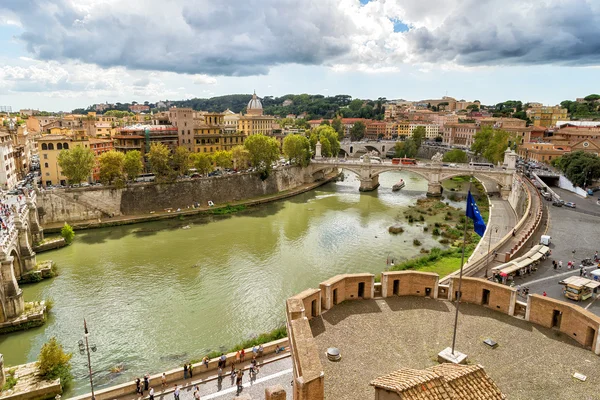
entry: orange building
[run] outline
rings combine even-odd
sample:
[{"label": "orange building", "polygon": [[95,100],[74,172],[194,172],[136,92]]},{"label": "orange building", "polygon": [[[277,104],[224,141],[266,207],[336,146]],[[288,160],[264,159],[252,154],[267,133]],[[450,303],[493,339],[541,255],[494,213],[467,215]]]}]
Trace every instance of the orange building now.
[{"label": "orange building", "polygon": [[104,153],[114,149],[113,145],[113,141],[109,139],[105,139],[89,138],[90,149],[94,152],[95,158],[95,163],[94,168],[92,173],[92,177],[93,181],[97,182],[100,180],[100,176],[99,159],[100,155]]}]

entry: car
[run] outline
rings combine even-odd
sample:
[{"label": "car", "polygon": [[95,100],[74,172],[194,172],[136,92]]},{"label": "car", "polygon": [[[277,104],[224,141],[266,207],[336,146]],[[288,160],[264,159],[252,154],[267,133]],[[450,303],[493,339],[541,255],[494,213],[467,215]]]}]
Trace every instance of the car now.
[{"label": "car", "polygon": [[566,205],[564,206],[571,208],[576,208],[576,204],[572,202],[567,202],[563,204]]},{"label": "car", "polygon": [[561,203],[557,201],[554,201],[553,200],[552,205],[558,207],[562,207],[562,203]]}]

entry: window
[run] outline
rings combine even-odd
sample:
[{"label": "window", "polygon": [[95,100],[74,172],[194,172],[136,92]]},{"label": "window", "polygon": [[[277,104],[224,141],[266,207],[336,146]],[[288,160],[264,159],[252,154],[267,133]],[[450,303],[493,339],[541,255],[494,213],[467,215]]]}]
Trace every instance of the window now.
[{"label": "window", "polygon": [[62,143],[57,143],[57,150],[62,150]]},{"label": "window", "polygon": [[181,134],[184,135],[185,135],[185,130],[182,129],[182,130]]},{"label": "window", "polygon": [[48,147],[46,143],[42,143],[42,150],[48,150]]},{"label": "window", "polygon": [[189,129],[188,131],[188,135],[192,134],[191,133]]},{"label": "window", "polygon": [[45,168],[48,168],[48,163],[43,164],[45,165]]},{"label": "window", "polygon": [[49,143],[48,146],[48,150],[54,150],[54,146],[53,143]]}]

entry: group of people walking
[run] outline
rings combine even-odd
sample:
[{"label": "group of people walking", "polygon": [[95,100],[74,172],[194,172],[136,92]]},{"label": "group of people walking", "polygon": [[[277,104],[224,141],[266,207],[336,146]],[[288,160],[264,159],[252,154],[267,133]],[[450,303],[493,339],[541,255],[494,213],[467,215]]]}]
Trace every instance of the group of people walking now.
[{"label": "group of people walking", "polygon": [[[144,394],[144,392],[148,392],[148,395],[150,400],[154,400],[154,388],[150,387],[149,384],[149,374],[145,374],[142,379],[137,378],[135,382],[136,384],[136,393],[141,395],[142,397]],[[163,373],[163,377],[165,376]]]}]

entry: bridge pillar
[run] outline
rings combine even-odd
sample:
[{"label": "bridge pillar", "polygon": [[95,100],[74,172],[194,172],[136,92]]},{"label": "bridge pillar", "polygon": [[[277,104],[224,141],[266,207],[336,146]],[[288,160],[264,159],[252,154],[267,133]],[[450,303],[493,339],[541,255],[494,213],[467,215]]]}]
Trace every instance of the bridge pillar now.
[{"label": "bridge pillar", "polygon": [[16,318],[22,314],[24,310],[24,303],[22,290],[18,285],[14,272],[14,267],[13,263],[14,257],[10,256],[4,259],[0,264],[0,272],[2,279],[2,297],[0,300],[2,303],[2,307],[4,312],[2,316],[5,319],[0,322],[4,322]]},{"label": "bridge pillar", "polygon": [[379,175],[375,175],[377,176],[369,177],[361,177],[359,191],[362,192],[366,192],[376,190],[379,186]]},{"label": "bridge pillar", "polygon": [[427,197],[441,197],[442,195],[442,187],[441,183],[437,182],[430,182],[429,184],[428,182],[428,187],[427,194],[426,192]]},{"label": "bridge pillar", "polygon": [[27,204],[26,202],[29,212],[29,228],[31,232],[34,242],[39,242],[44,239],[43,230],[39,221],[39,216],[37,208],[36,203],[31,197],[27,197]]}]

